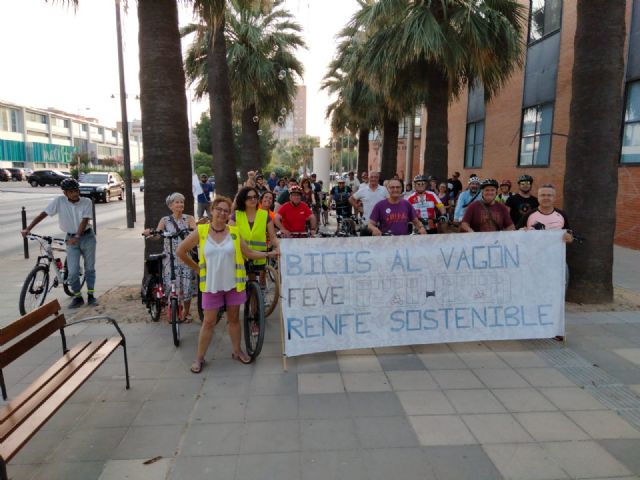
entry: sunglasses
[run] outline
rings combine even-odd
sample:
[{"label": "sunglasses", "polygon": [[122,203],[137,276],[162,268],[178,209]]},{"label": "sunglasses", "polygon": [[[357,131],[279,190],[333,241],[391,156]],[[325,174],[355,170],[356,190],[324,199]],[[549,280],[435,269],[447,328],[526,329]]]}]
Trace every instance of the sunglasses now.
[{"label": "sunglasses", "polygon": [[517,183],[522,184],[530,185],[532,183],[529,181],[522,181]]},{"label": "sunglasses", "polygon": [[228,215],[230,214],[230,210],[225,209],[217,207],[216,207],[213,209],[221,215]]}]

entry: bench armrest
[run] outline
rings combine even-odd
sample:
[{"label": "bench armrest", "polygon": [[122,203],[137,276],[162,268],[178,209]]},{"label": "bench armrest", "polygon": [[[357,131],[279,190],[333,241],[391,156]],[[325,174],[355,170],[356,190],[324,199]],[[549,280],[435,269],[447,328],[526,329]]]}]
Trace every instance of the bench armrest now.
[{"label": "bench armrest", "polygon": [[124,335],[117,323],[116,320],[108,316],[100,315],[102,316],[93,316],[84,318],[65,324],[63,328],[66,328],[73,325],[90,321],[99,320],[108,320],[115,328],[122,339],[123,344],[126,344],[126,340]]}]

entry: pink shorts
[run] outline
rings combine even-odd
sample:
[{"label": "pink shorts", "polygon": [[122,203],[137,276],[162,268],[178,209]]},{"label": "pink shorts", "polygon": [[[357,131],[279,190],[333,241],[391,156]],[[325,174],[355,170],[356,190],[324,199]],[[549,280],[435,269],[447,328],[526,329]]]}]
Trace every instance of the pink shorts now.
[{"label": "pink shorts", "polygon": [[238,292],[235,288],[227,291],[221,291],[213,293],[207,292],[202,292],[202,306],[203,310],[216,310],[224,306],[232,306],[245,304],[246,298],[246,292],[244,291]]}]

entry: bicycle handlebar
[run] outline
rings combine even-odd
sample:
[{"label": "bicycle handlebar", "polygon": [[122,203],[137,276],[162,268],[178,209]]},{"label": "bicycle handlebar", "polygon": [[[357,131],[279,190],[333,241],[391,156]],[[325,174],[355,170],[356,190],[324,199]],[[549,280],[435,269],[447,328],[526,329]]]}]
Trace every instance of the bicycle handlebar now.
[{"label": "bicycle handlebar", "polygon": [[49,236],[44,236],[31,233],[29,233],[26,237],[30,240],[34,240],[38,241],[43,240],[47,243],[50,244],[55,243],[63,245],[67,244],[66,243],[64,239],[56,238]]},{"label": "bicycle handlebar", "polygon": [[[160,236],[164,238],[175,238],[183,236],[184,234],[188,234],[193,231],[193,229],[185,228],[172,233],[161,230],[151,229],[148,236]],[[146,237],[145,233],[140,234]]]}]

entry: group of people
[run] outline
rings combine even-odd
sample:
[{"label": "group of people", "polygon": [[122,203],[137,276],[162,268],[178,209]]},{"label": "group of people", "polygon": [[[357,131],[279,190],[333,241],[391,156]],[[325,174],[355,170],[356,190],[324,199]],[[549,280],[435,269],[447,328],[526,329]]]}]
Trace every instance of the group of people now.
[{"label": "group of people", "polygon": [[[273,172],[266,183],[262,174],[252,173],[233,200],[219,195],[198,210],[199,220],[185,213],[185,196],[176,192],[165,198],[170,214],[160,219],[156,229],[170,233],[184,232],[183,237],[165,238],[165,252],[172,248],[176,253],[174,268],[179,299],[182,305],[182,321],[190,322],[191,300],[201,291],[204,319],[199,335],[196,357],[191,367],[192,372],[199,373],[204,365],[206,352],[211,342],[219,309],[226,308],[232,348],[232,358],[246,364],[252,360],[240,347],[239,307],[246,301],[245,286],[248,273],[245,262],[252,261],[249,275],[260,275],[264,281],[264,272],[259,272],[269,258],[279,256],[279,243],[276,228],[283,237],[314,235],[318,227],[318,212],[322,207],[322,185],[314,175],[299,182],[293,178],[278,179]],[[512,193],[510,180],[480,179],[473,174],[469,179],[467,189],[463,190],[458,171],[445,184],[419,174],[405,186],[397,176],[380,185],[380,172],[371,171],[357,179],[353,171],[339,179],[329,193],[339,218],[359,213],[365,226],[361,235],[407,235],[412,228],[419,234],[438,234],[438,224],[450,221],[450,211],[454,206],[453,221],[461,232],[486,232],[522,229],[565,229],[564,242],[572,242],[573,238],[566,215],[555,206],[556,192],[554,185],[544,184],[537,189],[537,197],[532,194],[533,178],[526,174],[517,179],[518,192]],[[94,295],[96,238],[91,225],[92,213],[91,200],[80,197],[79,183],[69,177],[61,182],[63,195],[55,198],[21,233],[25,236],[46,217],[58,215],[60,228],[66,233],[68,272],[74,296],[69,308],[76,308],[84,304],[79,278],[80,258],[84,259],[88,304],[98,304]],[[170,286],[170,258],[167,254],[163,264],[164,285]],[[212,194],[212,186],[202,194]],[[208,177],[202,176],[201,181],[206,184]]]}]

